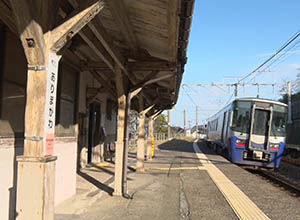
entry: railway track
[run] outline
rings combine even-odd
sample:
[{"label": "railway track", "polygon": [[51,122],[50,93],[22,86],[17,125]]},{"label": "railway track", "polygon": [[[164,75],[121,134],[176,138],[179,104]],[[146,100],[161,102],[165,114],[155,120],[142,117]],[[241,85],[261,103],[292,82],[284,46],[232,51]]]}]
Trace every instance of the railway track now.
[{"label": "railway track", "polygon": [[299,198],[300,196],[300,184],[296,182],[291,180],[275,171],[268,170],[263,168],[253,169],[255,168],[246,168],[248,171],[254,174],[256,174],[263,177],[264,178],[277,185],[292,193],[292,195]]},{"label": "railway track", "polygon": [[282,161],[283,161],[289,164],[297,166],[300,166],[300,160],[298,159],[294,159],[284,156],[286,157],[282,157]]}]

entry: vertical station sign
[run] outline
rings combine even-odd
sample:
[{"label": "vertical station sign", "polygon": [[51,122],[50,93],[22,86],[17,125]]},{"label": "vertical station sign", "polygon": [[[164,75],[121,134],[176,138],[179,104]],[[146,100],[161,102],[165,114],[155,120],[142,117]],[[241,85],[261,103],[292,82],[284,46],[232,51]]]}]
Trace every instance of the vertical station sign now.
[{"label": "vertical station sign", "polygon": [[56,55],[56,53],[50,52],[49,55],[49,60],[47,72],[47,82],[46,93],[45,112],[44,133],[44,139],[45,137],[44,146],[44,155],[53,155],[54,147],[54,140],[55,134],[54,136],[55,128],[55,122],[56,100],[57,87],[58,75],[58,67],[61,56]]}]

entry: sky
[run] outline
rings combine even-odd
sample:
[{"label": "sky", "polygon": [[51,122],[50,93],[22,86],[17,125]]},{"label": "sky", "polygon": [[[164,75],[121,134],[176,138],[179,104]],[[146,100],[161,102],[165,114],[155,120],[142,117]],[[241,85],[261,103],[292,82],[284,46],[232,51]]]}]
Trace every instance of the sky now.
[{"label": "sky", "polygon": [[[244,76],[251,72],[266,60],[282,46],[296,33],[300,30],[300,0],[195,0],[194,12],[188,47],[188,60],[186,65],[178,100],[176,105],[171,112],[171,125],[183,127],[184,121],[183,111],[186,110],[187,119],[186,122],[187,128],[196,124],[196,104],[198,107],[198,118],[199,124],[205,123],[206,119],[211,116],[223,107],[232,98],[233,90],[232,88],[201,87],[193,85],[182,86],[188,84],[233,83],[237,82],[235,77]],[[264,72],[257,73],[256,81],[270,83],[285,83],[290,80],[295,80],[300,68],[300,42],[284,57],[280,59]],[[277,87],[268,86],[259,88],[259,93],[260,97],[273,99],[278,99],[280,96],[279,90],[282,86],[278,85]],[[239,97],[245,97],[256,96],[258,92],[257,87],[247,87],[239,89]],[[300,41],[300,36],[295,42]],[[252,76],[245,81],[252,79]]]}]

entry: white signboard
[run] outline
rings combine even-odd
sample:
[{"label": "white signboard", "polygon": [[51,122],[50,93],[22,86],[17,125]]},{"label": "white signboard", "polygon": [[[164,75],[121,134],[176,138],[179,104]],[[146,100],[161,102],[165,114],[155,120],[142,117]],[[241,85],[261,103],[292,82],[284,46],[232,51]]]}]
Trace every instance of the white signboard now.
[{"label": "white signboard", "polygon": [[48,73],[47,79],[46,94],[45,113],[44,134],[45,139],[44,144],[44,155],[52,155],[54,150],[54,143],[55,121],[56,99],[57,88],[58,74],[58,70],[59,60],[62,57],[50,52],[49,57],[49,61],[47,75]]}]

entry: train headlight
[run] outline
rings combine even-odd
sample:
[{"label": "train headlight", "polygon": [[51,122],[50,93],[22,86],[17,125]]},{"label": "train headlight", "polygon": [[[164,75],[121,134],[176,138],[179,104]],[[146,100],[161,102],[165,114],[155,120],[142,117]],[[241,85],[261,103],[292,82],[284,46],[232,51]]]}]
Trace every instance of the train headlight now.
[{"label": "train headlight", "polygon": [[270,148],[273,150],[278,150],[280,147],[280,145],[278,144],[270,144]]},{"label": "train headlight", "polygon": [[245,147],[246,144],[246,140],[242,140],[238,139],[236,141],[236,145],[239,146]]}]

